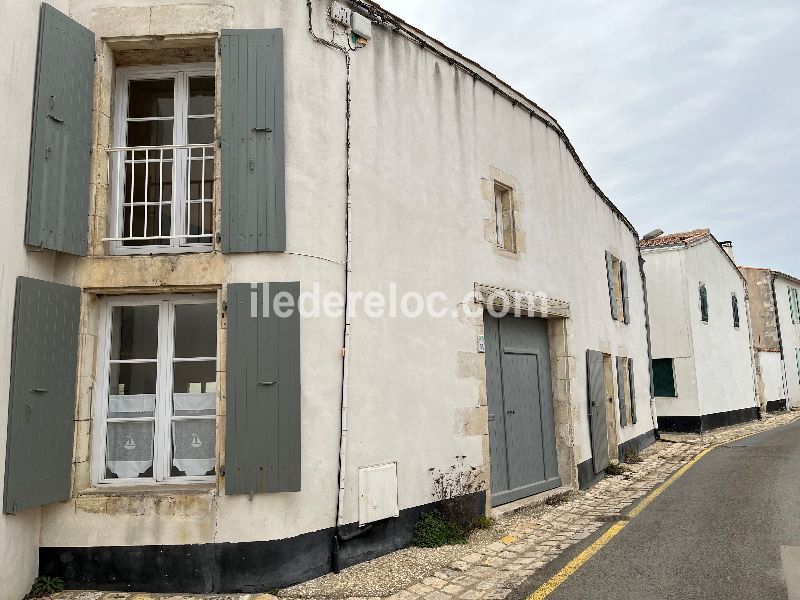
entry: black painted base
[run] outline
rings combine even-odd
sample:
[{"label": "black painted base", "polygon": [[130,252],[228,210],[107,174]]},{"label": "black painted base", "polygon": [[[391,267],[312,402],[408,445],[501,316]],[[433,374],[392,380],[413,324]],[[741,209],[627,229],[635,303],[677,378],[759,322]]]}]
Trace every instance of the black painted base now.
[{"label": "black painted base", "polygon": [[[639,452],[654,443],[657,437],[657,433],[654,429],[624,442],[618,445],[618,455],[620,462],[623,462],[625,455],[629,449]],[[604,478],[605,473],[601,472],[595,475],[592,459],[591,458],[577,465],[579,489],[583,490],[587,489]]]},{"label": "black painted base", "polygon": [[699,433],[720,427],[733,425],[755,420],[760,418],[760,407],[751,407],[743,409],[698,416],[658,416],[659,431],[670,432]]},{"label": "black painted base", "polygon": [[787,410],[787,403],[786,399],[779,399],[781,400],[769,401],[766,404],[766,412],[778,412]]},{"label": "black painted base", "polygon": [[[105,547],[42,547],[39,551],[40,574],[64,578],[66,589],[93,589],[107,591],[146,591],[158,593],[250,593],[285,587],[323,575],[331,571],[331,556],[335,531],[329,528],[286,539],[268,541],[182,545],[117,546]],[[350,540],[340,542],[339,563],[342,569],[408,546],[412,539],[414,525],[421,514],[439,507],[439,502],[400,510],[400,517],[374,523],[370,530]],[[485,491],[463,497],[462,512],[482,515],[485,511]],[[342,529],[357,530],[357,524]]]},{"label": "black painted base", "polygon": [[578,477],[578,485],[580,490],[584,490],[587,489],[599,481],[602,480],[605,474],[602,470],[600,473],[594,474],[594,468],[593,461],[591,458],[582,462],[577,465]]}]

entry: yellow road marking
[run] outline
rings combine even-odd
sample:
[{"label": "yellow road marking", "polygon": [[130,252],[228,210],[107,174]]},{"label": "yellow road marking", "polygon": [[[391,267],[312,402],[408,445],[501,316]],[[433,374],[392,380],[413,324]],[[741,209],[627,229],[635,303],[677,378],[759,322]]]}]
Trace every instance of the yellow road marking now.
[{"label": "yellow road marking", "polygon": [[[625,528],[629,521],[618,521],[613,525],[594,542],[574,558],[557,573],[526,598],[528,600],[542,600],[546,598],[614,537]],[[726,445],[744,438],[773,429],[782,425],[778,425],[758,432],[746,434],[708,447],[699,453],[648,495],[627,514],[628,518],[632,519],[640,513],[680,477],[684,474],[702,458],[711,451],[722,445]]]}]

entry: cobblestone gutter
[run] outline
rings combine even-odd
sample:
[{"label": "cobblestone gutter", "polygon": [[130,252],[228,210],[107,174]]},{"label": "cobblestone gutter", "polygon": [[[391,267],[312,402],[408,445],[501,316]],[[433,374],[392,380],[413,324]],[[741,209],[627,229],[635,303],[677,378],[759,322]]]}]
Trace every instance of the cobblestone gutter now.
[{"label": "cobblestone gutter", "polygon": [[[707,447],[786,424],[800,418],[799,412],[765,416],[764,420],[715,430],[701,435],[670,434],[641,453],[642,463],[626,465],[626,471],[620,476],[608,476],[587,491],[575,493],[564,503],[555,506],[535,505],[500,517],[491,529],[474,533],[468,544],[435,549],[409,548],[344,570],[338,575],[331,574],[278,592],[277,598],[358,599],[389,598],[397,600],[464,598],[469,599],[503,599],[519,584],[571,546],[598,530]],[[210,595],[206,596],[83,591],[58,593],[51,600],[150,600],[154,599],[187,600],[193,598],[224,600],[270,600],[276,597],[268,594]]]}]

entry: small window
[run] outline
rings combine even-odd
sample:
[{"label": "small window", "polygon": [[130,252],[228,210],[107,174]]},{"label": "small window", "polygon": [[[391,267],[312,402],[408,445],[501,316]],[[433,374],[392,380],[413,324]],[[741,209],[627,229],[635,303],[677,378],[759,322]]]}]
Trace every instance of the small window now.
[{"label": "small window", "polygon": [[516,252],[515,239],[515,223],[513,205],[513,197],[511,189],[495,182],[494,190],[495,196],[495,209],[497,245],[501,248],[511,252]]},{"label": "small window", "polygon": [[108,306],[102,381],[101,432],[98,477],[99,482],[186,481],[212,481],[216,472],[216,373],[217,335],[216,304],[213,296],[192,296],[184,298],[125,301],[112,301]]},{"label": "small window", "polygon": [[738,297],[734,294],[732,294],[732,307],[733,321],[734,327],[738,329],[740,326],[740,321],[739,310]]},{"label": "small window", "polygon": [[790,310],[792,322],[793,324],[797,324],[800,320],[800,297],[796,288],[788,288]]},{"label": "small window", "polygon": [[628,292],[627,273],[626,263],[620,260],[608,251],[606,251],[606,264],[608,283],[611,305],[612,318],[625,323],[630,323],[630,312]]},{"label": "small window", "polygon": [[798,375],[799,381],[800,379],[800,349],[797,349],[796,352],[796,359],[797,363]]},{"label": "small window", "polygon": [[663,358],[659,359],[653,359],[652,363],[653,371],[654,395],[658,397],[677,397],[674,374],[674,360],[671,358]]},{"label": "small window", "polygon": [[112,192],[112,208],[109,228],[113,254],[128,254],[166,252],[207,251],[212,248],[214,227],[214,125],[215,81],[213,64],[188,64],[175,66],[119,68],[117,72],[116,116],[114,126],[114,146],[108,150]]},{"label": "small window", "polygon": [[708,322],[709,320],[708,304],[707,291],[706,287],[704,283],[700,283],[699,290],[700,307],[701,315],[701,322]]}]

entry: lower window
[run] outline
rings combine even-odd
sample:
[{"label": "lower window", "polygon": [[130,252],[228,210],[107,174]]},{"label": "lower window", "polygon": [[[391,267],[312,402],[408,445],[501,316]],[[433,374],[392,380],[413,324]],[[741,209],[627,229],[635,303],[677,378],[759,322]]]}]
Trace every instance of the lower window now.
[{"label": "lower window", "polygon": [[660,359],[653,359],[652,363],[653,371],[654,395],[657,397],[677,397],[674,376],[674,366],[672,358],[662,358]]},{"label": "lower window", "polygon": [[188,295],[176,297],[143,297],[114,299],[106,303],[103,332],[98,413],[100,428],[97,460],[99,482],[136,481],[213,481],[216,473],[216,449],[217,333],[216,300],[213,295]]}]

